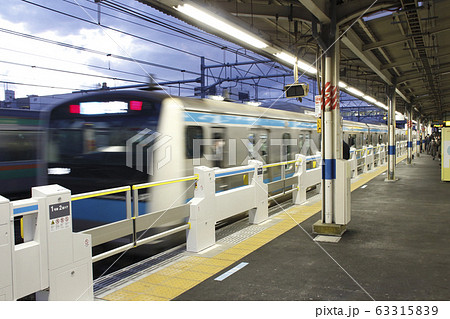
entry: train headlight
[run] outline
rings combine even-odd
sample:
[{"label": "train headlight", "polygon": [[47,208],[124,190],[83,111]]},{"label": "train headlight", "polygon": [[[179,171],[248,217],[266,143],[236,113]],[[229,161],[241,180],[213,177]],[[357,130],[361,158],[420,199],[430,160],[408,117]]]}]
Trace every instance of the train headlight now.
[{"label": "train headlight", "polygon": [[48,168],[48,175],[65,175],[70,174],[71,170],[70,168],[61,168],[58,167],[54,168]]}]

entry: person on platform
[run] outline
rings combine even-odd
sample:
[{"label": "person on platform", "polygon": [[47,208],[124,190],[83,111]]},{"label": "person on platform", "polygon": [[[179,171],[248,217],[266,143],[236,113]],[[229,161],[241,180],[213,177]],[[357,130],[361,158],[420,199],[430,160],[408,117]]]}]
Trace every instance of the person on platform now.
[{"label": "person on platform", "polygon": [[431,156],[433,157],[433,161],[435,159],[437,152],[438,145],[436,140],[437,139],[433,138],[430,143],[430,150]]},{"label": "person on platform", "polygon": [[348,144],[344,141],[343,142],[343,159],[348,160],[350,159],[350,148]]}]

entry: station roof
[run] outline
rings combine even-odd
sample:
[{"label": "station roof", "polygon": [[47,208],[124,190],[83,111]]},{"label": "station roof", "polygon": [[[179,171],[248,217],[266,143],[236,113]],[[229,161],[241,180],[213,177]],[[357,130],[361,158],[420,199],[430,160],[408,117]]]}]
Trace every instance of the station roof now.
[{"label": "station roof", "polygon": [[[288,59],[279,54],[283,52],[291,56],[295,56],[315,68],[304,68],[310,76],[314,76],[318,51],[317,35],[326,30],[322,26],[331,24],[335,17],[340,36],[340,80],[348,84],[381,102],[386,103],[386,85],[397,85],[397,110],[403,112],[409,104],[426,119],[442,119],[445,113],[450,111],[450,69],[450,1],[440,0],[421,1],[413,0],[336,0],[334,5],[328,0],[137,0],[157,9],[260,54],[289,65]],[[209,25],[205,23],[211,16],[218,19]],[[222,21],[235,27],[229,31]],[[198,13],[197,9],[207,12],[210,16]],[[247,33],[253,37],[247,38]]]}]

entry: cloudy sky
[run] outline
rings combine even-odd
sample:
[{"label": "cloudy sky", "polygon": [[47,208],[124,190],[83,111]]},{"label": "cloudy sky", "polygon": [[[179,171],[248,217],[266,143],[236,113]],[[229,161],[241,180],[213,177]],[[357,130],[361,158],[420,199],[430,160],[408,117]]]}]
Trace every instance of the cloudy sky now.
[{"label": "cloudy sky", "polygon": [[[236,51],[239,47],[195,28],[133,0],[116,0],[126,9],[145,16],[146,20],[121,12],[104,5],[100,7],[92,0],[11,0],[0,2],[0,82],[2,86],[0,92],[0,100],[4,100],[4,88],[16,91],[16,97],[22,97],[33,94],[41,95],[67,93],[75,90],[96,88],[105,81],[109,87],[146,83],[150,75],[158,82],[185,80],[198,78],[200,70],[200,57],[205,56],[207,65],[236,61],[236,54],[229,51]],[[271,96],[275,98],[281,94],[283,83],[265,80],[260,83],[259,97]],[[195,83],[188,83],[166,89],[171,94],[193,95]],[[248,91],[253,98],[256,90],[251,86],[241,86],[233,89]],[[240,50],[247,53],[249,57],[238,56],[239,63],[257,55],[248,51]],[[181,34],[177,28],[190,34]],[[202,39],[193,39],[191,34]],[[99,17],[102,25],[97,25]],[[268,89],[263,87],[274,87],[277,89]]]}]

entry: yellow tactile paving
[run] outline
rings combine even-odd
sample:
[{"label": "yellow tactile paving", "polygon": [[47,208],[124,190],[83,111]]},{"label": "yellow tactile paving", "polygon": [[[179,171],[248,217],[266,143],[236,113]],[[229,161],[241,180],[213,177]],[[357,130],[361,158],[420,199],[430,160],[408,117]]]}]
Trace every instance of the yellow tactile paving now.
[{"label": "yellow tactile paving", "polygon": [[194,271],[209,274],[214,274],[222,270],[224,268],[219,266],[207,265],[199,264],[189,270]]},{"label": "yellow tactile paving", "polygon": [[153,288],[154,290],[155,285],[154,284],[146,283],[141,281],[139,282],[135,282],[123,288],[124,291],[131,292],[146,293],[150,293]]},{"label": "yellow tactile paving", "polygon": [[182,293],[186,291],[186,289],[175,288],[171,287],[162,286],[158,286],[153,290],[151,295],[158,297],[170,299],[172,299],[176,297]]},{"label": "yellow tactile paving", "polygon": [[239,255],[232,254],[224,252],[215,256],[215,258],[220,259],[233,261],[233,262],[243,258]]},{"label": "yellow tactile paving", "polygon": [[132,298],[130,301],[168,301],[171,299],[167,298],[163,298],[151,295],[141,294],[139,294]]},{"label": "yellow tactile paving", "polygon": [[186,279],[178,278],[174,277],[164,282],[164,285],[169,287],[178,288],[182,289],[187,290],[193,287],[198,284],[198,281]]},{"label": "yellow tactile paving", "polygon": [[205,280],[213,275],[214,274],[205,273],[194,271],[185,271],[180,273],[175,276],[177,278],[185,279],[189,280],[196,281],[199,283]]},{"label": "yellow tactile paving", "polygon": [[130,300],[136,296],[136,293],[133,293],[125,291],[122,289],[121,289],[110,294],[103,298],[106,300],[115,301],[125,301]]},{"label": "yellow tactile paving", "polygon": [[[122,300],[135,301],[163,301],[170,300],[178,296],[187,290],[192,288],[198,284],[221,271],[235,262],[246,256],[309,218],[321,210],[322,206],[320,200],[314,204],[295,206],[273,218],[280,221],[279,222],[234,246],[210,258],[206,257],[189,256],[138,281],[130,284],[104,297],[105,300],[118,301]],[[352,191],[358,188],[385,171],[387,169],[386,165],[364,175],[357,181],[352,184]],[[405,159],[406,155],[397,159],[397,163]]]},{"label": "yellow tactile paving", "polygon": [[158,274],[153,274],[151,275],[141,279],[142,282],[150,284],[161,284],[161,283],[166,281],[172,277]]},{"label": "yellow tactile paving", "polygon": [[178,273],[182,272],[184,270],[178,269],[172,266],[169,266],[157,272],[158,275],[168,276],[172,276],[177,274]]}]

